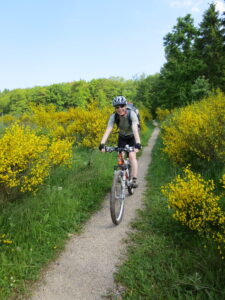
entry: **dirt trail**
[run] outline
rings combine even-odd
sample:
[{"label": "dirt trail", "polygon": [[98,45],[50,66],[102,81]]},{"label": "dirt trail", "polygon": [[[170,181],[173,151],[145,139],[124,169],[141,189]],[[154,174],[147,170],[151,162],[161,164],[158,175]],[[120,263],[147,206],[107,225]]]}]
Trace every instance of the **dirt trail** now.
[{"label": "dirt trail", "polygon": [[86,224],[81,234],[72,236],[61,255],[55,262],[51,264],[33,293],[31,300],[93,300],[102,299],[102,296],[106,295],[108,291],[115,289],[113,277],[116,267],[121,260],[122,253],[124,253],[126,245],[121,241],[127,236],[127,232],[130,230],[129,223],[135,217],[137,209],[142,207],[142,200],[146,185],[145,177],[151,160],[151,153],[160,129],[156,127],[148,144],[144,149],[142,156],[139,159],[139,185],[134,194],[126,199],[124,217],[122,222],[118,227],[112,224],[109,211],[109,195],[107,195],[101,210],[94,214]]}]

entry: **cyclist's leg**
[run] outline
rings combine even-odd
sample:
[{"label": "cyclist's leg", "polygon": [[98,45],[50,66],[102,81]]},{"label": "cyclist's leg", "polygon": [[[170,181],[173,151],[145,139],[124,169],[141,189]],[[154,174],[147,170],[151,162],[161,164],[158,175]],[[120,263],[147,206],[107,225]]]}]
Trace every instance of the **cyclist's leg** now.
[{"label": "cyclist's leg", "polygon": [[[137,179],[138,169],[138,163],[136,157],[136,152],[130,152],[129,155],[129,159],[131,164],[132,170],[132,177],[136,177]],[[136,146],[135,145],[135,140],[133,135],[131,138],[130,136],[130,138],[126,140],[126,144],[127,144],[132,147]]]},{"label": "cyclist's leg", "polygon": [[[138,163],[136,157],[136,152],[130,152],[129,155],[129,159],[131,164],[132,170],[132,177],[133,177],[137,178],[138,172]],[[135,145],[135,141],[134,136],[127,138],[124,137],[119,135],[118,140],[118,147],[125,147],[127,145],[134,147]]]},{"label": "cyclist's leg", "polygon": [[133,177],[137,178],[138,172],[138,164],[136,156],[136,152],[130,152],[129,155],[129,159],[131,164],[132,170],[132,177]]},{"label": "cyclist's leg", "polygon": [[[132,178],[132,184],[134,188],[138,187],[137,181],[138,169],[138,164],[136,156],[136,152],[130,152],[129,154],[129,158],[131,166],[132,172],[131,176]],[[134,136],[127,138],[119,136],[118,145],[120,147],[124,147],[127,145],[134,147],[135,145],[135,141]]]}]

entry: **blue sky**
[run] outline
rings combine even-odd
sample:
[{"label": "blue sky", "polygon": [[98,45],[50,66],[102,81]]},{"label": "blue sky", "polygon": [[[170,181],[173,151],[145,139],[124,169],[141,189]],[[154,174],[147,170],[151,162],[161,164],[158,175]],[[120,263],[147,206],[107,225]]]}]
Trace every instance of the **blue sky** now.
[{"label": "blue sky", "polygon": [[[6,1],[0,0],[1,4],[0,9],[0,92],[4,89],[25,88],[56,83],[69,82],[83,79],[88,81],[94,78],[107,78],[111,76],[120,76],[130,80],[135,76],[143,74],[150,75],[159,72],[165,61],[164,57],[163,38],[176,24],[177,18],[191,13],[197,26],[201,20],[204,12],[212,1],[204,0],[32,0],[14,0]],[[225,5],[223,0],[216,0],[218,10],[224,10]]]}]

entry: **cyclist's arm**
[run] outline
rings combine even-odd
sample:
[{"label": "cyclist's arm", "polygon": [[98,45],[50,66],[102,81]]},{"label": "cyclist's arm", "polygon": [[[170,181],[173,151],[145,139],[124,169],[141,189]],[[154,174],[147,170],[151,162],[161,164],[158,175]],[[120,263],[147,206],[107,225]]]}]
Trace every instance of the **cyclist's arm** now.
[{"label": "cyclist's arm", "polygon": [[140,141],[140,137],[138,128],[138,124],[139,122],[137,116],[134,112],[131,112],[131,116],[132,126],[133,135],[134,133],[135,142],[139,144],[141,143]]},{"label": "cyclist's arm", "polygon": [[114,122],[115,118],[113,113],[109,118],[106,130],[102,138],[101,143],[101,144],[105,144],[112,130],[114,125]]},{"label": "cyclist's arm", "polygon": [[113,128],[113,126],[108,125],[104,134],[101,141],[101,144],[105,144]]},{"label": "cyclist's arm", "polygon": [[135,142],[140,144],[141,143],[140,138],[139,132],[138,129],[138,124],[139,123],[135,122],[133,123],[132,124],[132,130],[134,135],[135,141]]}]

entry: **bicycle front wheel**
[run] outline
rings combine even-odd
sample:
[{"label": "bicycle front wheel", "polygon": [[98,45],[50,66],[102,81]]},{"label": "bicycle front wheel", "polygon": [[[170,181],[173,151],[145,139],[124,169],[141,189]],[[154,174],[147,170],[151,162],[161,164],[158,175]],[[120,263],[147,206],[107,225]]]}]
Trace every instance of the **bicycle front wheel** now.
[{"label": "bicycle front wheel", "polygon": [[122,176],[121,175],[121,171],[116,171],[114,176],[112,188],[111,192],[110,203],[110,207],[111,217],[114,224],[117,225],[122,221],[124,210],[125,191],[125,187],[123,184]]}]

